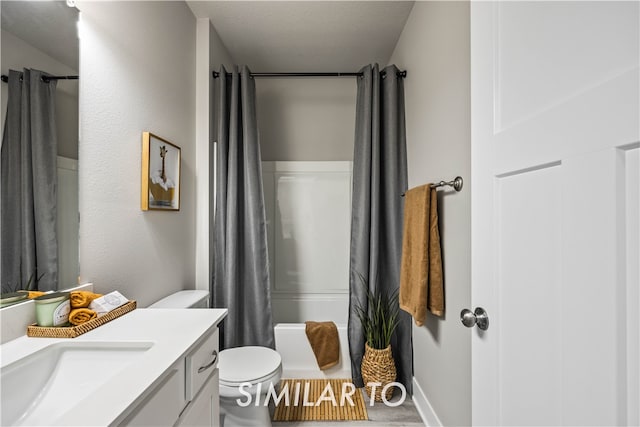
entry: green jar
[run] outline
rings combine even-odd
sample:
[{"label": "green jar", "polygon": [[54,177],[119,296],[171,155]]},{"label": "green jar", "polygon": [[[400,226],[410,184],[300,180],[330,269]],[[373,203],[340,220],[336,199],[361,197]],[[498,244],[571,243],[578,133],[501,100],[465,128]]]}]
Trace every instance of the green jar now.
[{"label": "green jar", "polygon": [[64,326],[68,324],[70,309],[70,294],[67,292],[59,292],[55,293],[47,294],[34,299],[36,314],[36,321],[38,326],[51,327]]}]

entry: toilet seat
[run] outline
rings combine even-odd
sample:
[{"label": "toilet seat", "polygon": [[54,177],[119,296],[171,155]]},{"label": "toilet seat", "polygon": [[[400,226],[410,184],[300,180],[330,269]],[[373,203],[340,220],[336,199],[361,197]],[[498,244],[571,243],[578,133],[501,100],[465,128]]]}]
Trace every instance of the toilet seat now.
[{"label": "toilet seat", "polygon": [[255,384],[265,382],[281,374],[281,356],[275,351],[266,347],[250,346],[226,349],[220,352],[218,365],[220,374],[219,381],[220,384],[228,387],[238,387],[244,383],[248,383]]}]

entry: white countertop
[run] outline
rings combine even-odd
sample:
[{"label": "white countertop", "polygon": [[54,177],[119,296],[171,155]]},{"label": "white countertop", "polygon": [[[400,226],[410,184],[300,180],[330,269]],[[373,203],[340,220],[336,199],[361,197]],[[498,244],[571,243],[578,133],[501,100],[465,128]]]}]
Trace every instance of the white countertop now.
[{"label": "white countertop", "polygon": [[[193,344],[203,335],[217,326],[227,313],[227,309],[137,309],[74,339],[44,338],[33,338],[24,336],[0,345],[0,361],[2,367],[55,343],[64,342],[152,342],[153,346],[140,359],[129,365],[89,396],[85,396],[78,390],[78,401],[73,408],[57,420],[51,420],[51,425],[107,426],[119,421],[121,416],[128,408],[137,406],[157,379],[182,356],[189,351]],[[86,375],[99,375],[99,372],[93,373],[87,371]]]}]

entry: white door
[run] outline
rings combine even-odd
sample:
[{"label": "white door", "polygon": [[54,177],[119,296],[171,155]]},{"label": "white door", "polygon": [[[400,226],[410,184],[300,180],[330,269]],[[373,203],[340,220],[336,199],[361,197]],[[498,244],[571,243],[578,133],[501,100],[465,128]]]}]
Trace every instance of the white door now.
[{"label": "white door", "polygon": [[639,82],[639,2],[471,2],[472,164],[472,303],[488,312],[489,329],[472,329],[472,415],[474,425],[639,425],[640,315],[638,228],[640,135]]}]

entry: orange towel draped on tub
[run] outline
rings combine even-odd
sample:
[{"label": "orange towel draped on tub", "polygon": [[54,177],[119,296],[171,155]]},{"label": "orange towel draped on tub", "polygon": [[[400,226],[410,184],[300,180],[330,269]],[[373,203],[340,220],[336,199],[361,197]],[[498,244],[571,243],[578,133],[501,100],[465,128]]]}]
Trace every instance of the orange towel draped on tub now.
[{"label": "orange towel draped on tub", "polygon": [[440,236],[438,227],[437,196],[437,191],[428,184],[408,190],[405,194],[405,199],[401,269],[399,299],[400,308],[412,315],[417,326],[423,326],[427,310],[437,316],[442,316],[444,312],[444,296]]},{"label": "orange towel draped on tub", "polygon": [[305,324],[305,331],[317,361],[318,365],[321,370],[325,370],[338,364],[340,351],[339,346],[339,339],[337,327],[334,322],[330,321],[324,322],[319,322],[307,321]]}]

